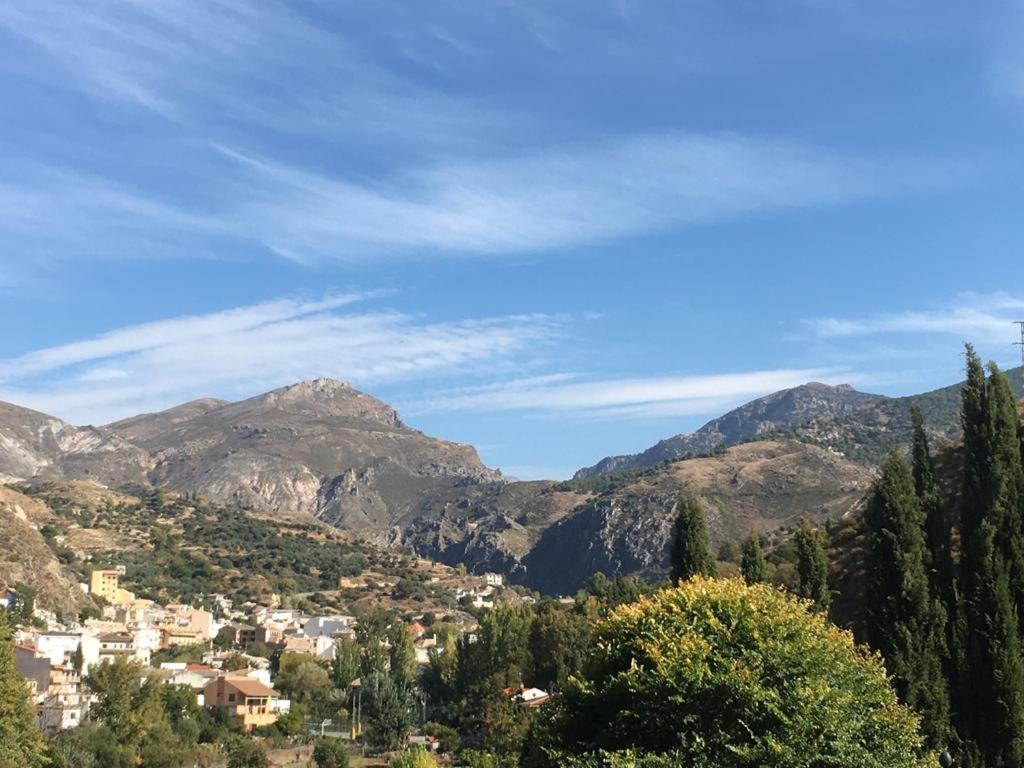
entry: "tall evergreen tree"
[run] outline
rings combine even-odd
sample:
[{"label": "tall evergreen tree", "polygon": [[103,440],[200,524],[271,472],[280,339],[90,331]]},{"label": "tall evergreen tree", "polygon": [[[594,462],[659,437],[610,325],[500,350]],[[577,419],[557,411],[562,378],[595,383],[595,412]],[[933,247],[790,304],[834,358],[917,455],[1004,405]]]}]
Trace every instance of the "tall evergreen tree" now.
[{"label": "tall evergreen tree", "polygon": [[680,497],[671,552],[671,577],[673,582],[685,581],[695,575],[716,576],[716,565],[709,545],[704,514],[700,503],[692,493],[686,492]]},{"label": "tall evergreen tree", "polygon": [[926,562],[929,579],[929,591],[932,596],[940,599],[948,615],[952,616],[955,606],[955,573],[952,552],[952,526],[950,517],[942,501],[936,477],[934,463],[920,410],[915,404],[910,411],[913,429],[912,466],[915,493],[924,516],[924,524],[926,551]]},{"label": "tall evergreen tree", "polygon": [[768,580],[767,566],[760,543],[760,538],[755,532],[748,536],[744,542],[740,564],[742,576],[748,584],[763,582]]},{"label": "tall evergreen tree", "polygon": [[994,364],[990,363],[988,387],[988,425],[990,446],[991,510],[989,514],[996,531],[996,538],[1008,567],[1008,575],[1018,616],[1024,615],[1024,525],[1022,521],[1022,505],[1024,486],[1019,437],[1020,425],[1016,400],[1007,377]]},{"label": "tall evergreen tree", "polygon": [[46,754],[46,745],[44,737],[37,727],[26,684],[15,666],[12,634],[7,620],[6,611],[0,609],[0,765],[4,768],[40,768],[49,764]]},{"label": "tall evergreen tree", "polygon": [[[1014,499],[1020,500],[1020,464],[1015,411],[1006,381],[993,367],[989,381],[971,346],[967,347],[967,380],[962,391],[961,416],[964,438],[960,536],[961,546],[959,589],[961,596],[958,619],[959,673],[954,700],[960,735],[969,750],[988,768],[1020,765],[1024,757],[1024,667],[1021,656],[1020,626],[1013,580],[1015,569],[1013,536],[1019,511],[1009,508]],[[1010,433],[1017,457],[1010,451]]]},{"label": "tall evergreen tree", "polygon": [[798,578],[797,595],[813,601],[818,610],[827,612],[831,604],[831,593],[828,586],[828,563],[821,532],[806,519],[802,518],[794,539],[797,552],[797,572]]},{"label": "tall evergreen tree", "polygon": [[945,745],[948,736],[950,711],[948,687],[944,671],[946,613],[941,600],[930,595],[926,564],[927,557],[923,527],[924,521],[911,470],[895,450],[885,458],[880,478],[875,483],[865,518],[867,529],[865,570],[866,580],[865,596],[866,622],[870,642],[883,656],[901,700],[923,715],[922,727],[932,748]]},{"label": "tall evergreen tree", "polygon": [[960,712],[961,736],[986,768],[1007,768],[1024,764],[1024,670],[1017,612],[1012,597],[1008,568],[995,542],[995,529],[988,521],[983,521],[975,535],[973,544],[979,564],[973,587],[966,597],[967,631],[965,639],[965,677],[961,682],[962,689],[961,700],[967,707]]}]

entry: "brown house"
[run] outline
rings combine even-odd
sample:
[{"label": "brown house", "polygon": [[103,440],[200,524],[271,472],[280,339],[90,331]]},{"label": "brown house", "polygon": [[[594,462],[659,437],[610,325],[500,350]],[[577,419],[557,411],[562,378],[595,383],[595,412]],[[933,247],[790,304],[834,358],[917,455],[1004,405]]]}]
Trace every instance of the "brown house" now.
[{"label": "brown house", "polygon": [[211,708],[224,707],[231,718],[242,725],[246,732],[254,728],[274,724],[278,715],[270,709],[270,700],[279,696],[277,692],[255,679],[244,677],[221,677],[209,683],[204,690],[204,701],[206,706]]}]

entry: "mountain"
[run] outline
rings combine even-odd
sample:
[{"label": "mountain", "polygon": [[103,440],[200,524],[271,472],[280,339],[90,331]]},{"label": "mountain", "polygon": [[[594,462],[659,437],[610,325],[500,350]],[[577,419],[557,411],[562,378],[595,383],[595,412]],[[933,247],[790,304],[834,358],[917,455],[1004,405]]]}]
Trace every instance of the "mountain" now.
[{"label": "mountain", "polygon": [[748,442],[728,449],[715,456],[672,462],[623,482],[620,486],[590,497],[545,530],[523,560],[526,583],[546,591],[565,592],[574,590],[598,570],[608,575],[623,573],[658,578],[668,576],[670,545],[677,501],[683,488],[695,493],[704,508],[710,540],[714,548],[728,541],[738,541],[751,532],[770,533],[780,528],[794,526],[802,516],[819,523],[843,518],[857,509],[874,476],[874,471],[824,448],[793,439],[780,438]]},{"label": "mountain", "polygon": [[[670,437],[638,454],[606,457],[594,465],[580,469],[574,477],[586,478],[656,465],[662,462],[710,454],[718,449],[769,436],[786,435],[827,447],[866,465],[876,465],[891,447],[907,443],[911,432],[910,409],[915,404],[922,410],[926,425],[934,438],[947,441],[959,434],[959,398],[962,385],[956,384],[922,394],[896,398],[859,392],[848,385],[833,386],[817,383],[808,384],[780,391],[747,403],[709,422],[693,433]],[[1006,372],[1019,399],[1024,392],[1024,368],[1018,367]]]},{"label": "mountain", "polygon": [[277,514],[316,516],[347,530],[385,541],[404,529],[426,496],[454,496],[461,485],[499,481],[501,474],[484,466],[471,446],[435,439],[406,426],[392,407],[340,381],[319,379],[297,383],[234,404],[212,399],[194,401],[162,412],[133,417],[102,427],[76,427],[43,414],[6,404],[0,410],[0,472],[8,478],[91,479],[112,487],[130,483],[143,483]]},{"label": "mountain", "polygon": [[756,439],[771,433],[805,424],[815,418],[847,415],[886,399],[880,396],[858,392],[848,385],[834,386],[817,383],[808,384],[780,391],[758,399],[737,408],[709,422],[692,434],[680,434],[666,439],[638,454],[607,457],[591,467],[583,468],[576,473],[577,478],[606,474],[630,468],[653,466],[662,462],[708,454],[716,449]]},{"label": "mountain", "polygon": [[[704,506],[714,547],[754,531],[772,533],[805,516],[819,523],[850,517],[868,488],[878,462],[889,446],[909,441],[909,406],[918,404],[937,443],[956,438],[959,385],[905,398],[890,398],[815,382],[760,398],[708,423],[694,434],[675,436],[636,456],[609,458],[570,481],[510,482],[483,464],[472,446],[435,439],[408,427],[392,407],[339,381],[318,378],[233,403],[208,398],[99,427],[78,427],[28,409],[0,403],[0,475],[5,479],[24,478],[40,482],[84,480],[138,495],[146,485],[298,524],[326,523],[372,544],[404,548],[447,565],[465,564],[471,572],[495,571],[542,592],[572,592],[595,573],[664,576],[675,505],[682,488],[694,490]],[[1014,388],[1021,391],[1022,371],[1009,371]],[[105,541],[106,552],[119,544]]]}]

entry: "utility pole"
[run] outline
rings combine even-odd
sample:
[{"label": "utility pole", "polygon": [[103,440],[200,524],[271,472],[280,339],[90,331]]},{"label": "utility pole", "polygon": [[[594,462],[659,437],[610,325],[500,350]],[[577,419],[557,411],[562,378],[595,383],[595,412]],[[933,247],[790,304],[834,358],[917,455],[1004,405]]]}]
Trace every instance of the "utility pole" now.
[{"label": "utility pole", "polygon": [[1021,357],[1022,365],[1024,365],[1024,320],[1018,320],[1013,322],[1018,325],[1020,329],[1020,340],[1012,343],[1021,348]]}]

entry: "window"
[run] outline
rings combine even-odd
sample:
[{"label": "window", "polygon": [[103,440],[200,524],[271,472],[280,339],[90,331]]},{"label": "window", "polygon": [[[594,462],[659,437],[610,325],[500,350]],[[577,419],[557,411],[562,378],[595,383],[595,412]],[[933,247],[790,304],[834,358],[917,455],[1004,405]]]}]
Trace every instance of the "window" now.
[{"label": "window", "polygon": [[228,695],[228,699],[229,703],[234,703],[236,698],[235,694],[233,693],[229,693]]}]

